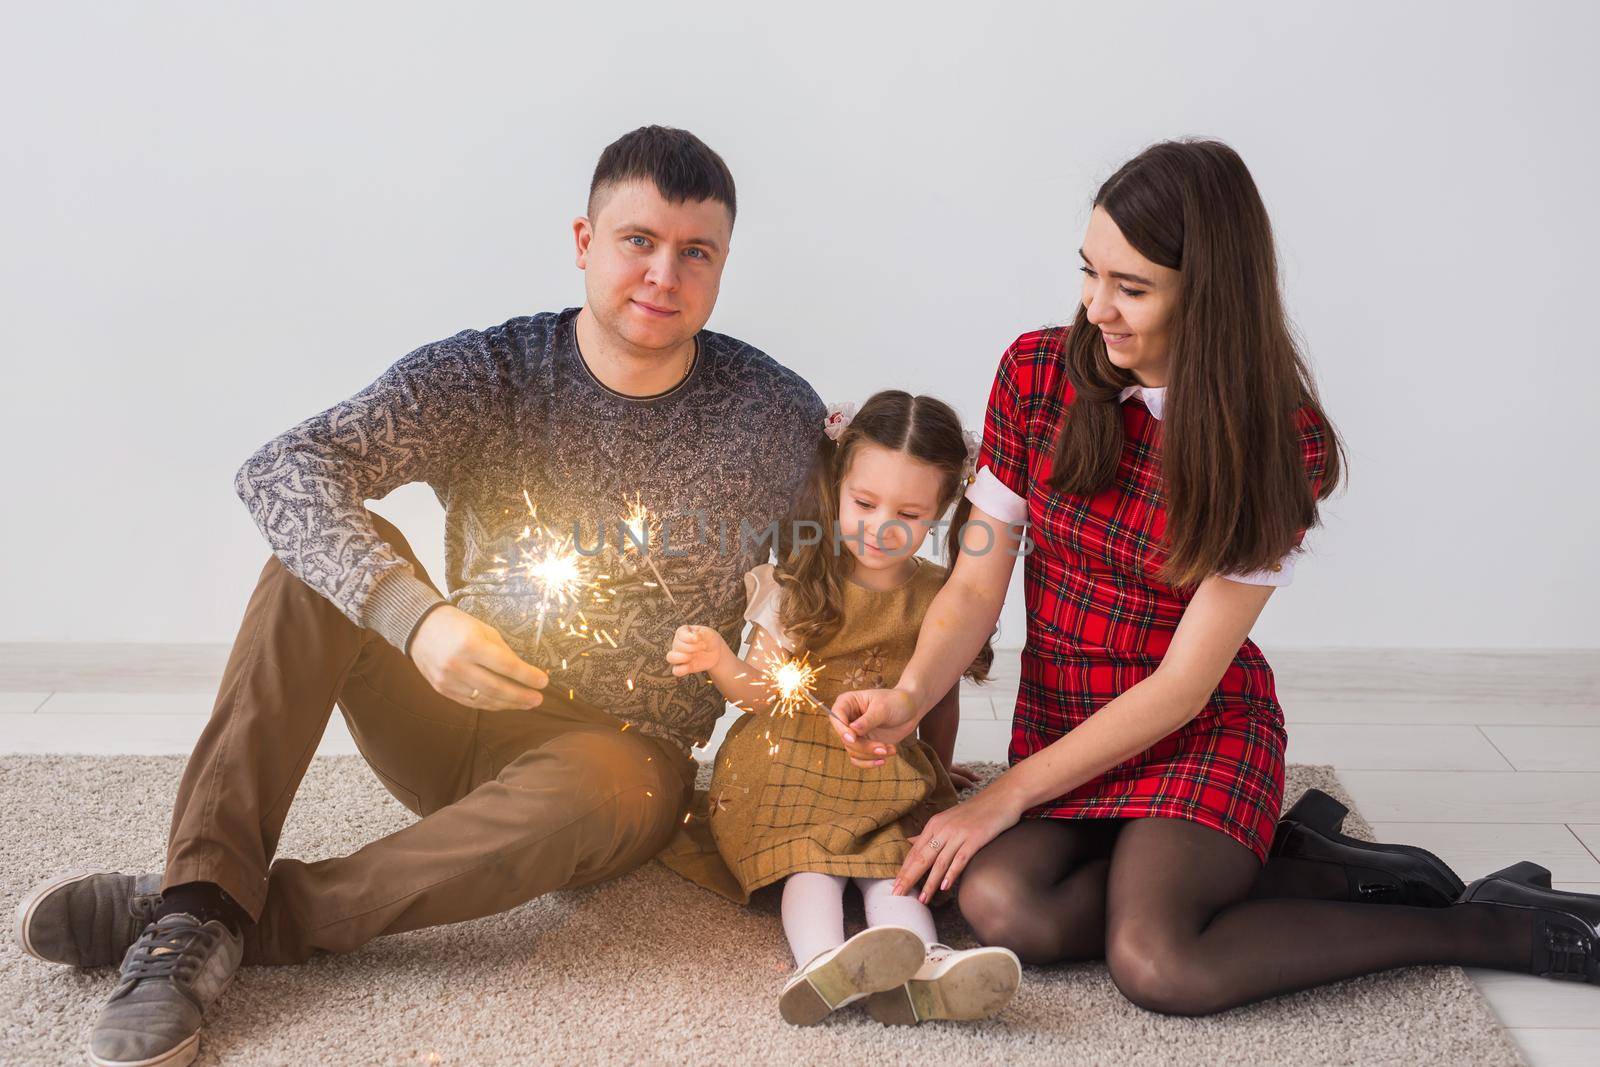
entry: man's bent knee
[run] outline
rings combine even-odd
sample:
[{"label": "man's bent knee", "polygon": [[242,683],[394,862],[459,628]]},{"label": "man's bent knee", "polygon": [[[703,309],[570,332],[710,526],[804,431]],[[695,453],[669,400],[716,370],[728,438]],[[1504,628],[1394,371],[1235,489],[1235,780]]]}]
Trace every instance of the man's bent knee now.
[{"label": "man's bent knee", "polygon": [[[671,756],[646,738],[584,729],[557,737],[510,764],[499,777],[512,790],[526,783],[537,804],[556,803],[562,810],[554,819],[570,828],[576,839],[575,867],[570,885],[579,885],[608,878],[642,864],[666,846],[687,803],[686,781],[671,764]],[[553,779],[562,785],[553,798],[548,787]]]}]

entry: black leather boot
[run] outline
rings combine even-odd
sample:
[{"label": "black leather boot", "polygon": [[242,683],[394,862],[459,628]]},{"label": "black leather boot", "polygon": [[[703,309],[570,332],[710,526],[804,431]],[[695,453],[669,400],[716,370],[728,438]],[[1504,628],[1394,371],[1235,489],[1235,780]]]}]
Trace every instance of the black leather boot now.
[{"label": "black leather boot", "polygon": [[1458,903],[1527,909],[1534,912],[1532,953],[1528,973],[1543,977],[1600,984],[1600,896],[1552,889],[1549,870],[1526,860],[1478,879],[1465,888]]},{"label": "black leather boot", "polygon": [[1339,830],[1349,809],[1326,793],[1310,788],[1281,819],[1277,827],[1270,855],[1343,867],[1348,882],[1347,900],[1424,907],[1443,907],[1455,903],[1465,887],[1453,870],[1432,852],[1414,846],[1369,842],[1344,836]]}]

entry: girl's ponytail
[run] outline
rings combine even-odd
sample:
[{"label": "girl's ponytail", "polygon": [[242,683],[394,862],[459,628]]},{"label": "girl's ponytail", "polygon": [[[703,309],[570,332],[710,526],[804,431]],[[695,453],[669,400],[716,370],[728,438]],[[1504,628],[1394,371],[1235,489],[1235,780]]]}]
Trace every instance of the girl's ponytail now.
[{"label": "girl's ponytail", "polygon": [[842,621],[844,573],[835,558],[832,532],[837,522],[837,484],[840,447],[829,437],[819,432],[811,468],[791,511],[789,527],[783,531],[774,578],[784,591],[780,621],[786,632],[799,648],[824,644],[837,630]]}]

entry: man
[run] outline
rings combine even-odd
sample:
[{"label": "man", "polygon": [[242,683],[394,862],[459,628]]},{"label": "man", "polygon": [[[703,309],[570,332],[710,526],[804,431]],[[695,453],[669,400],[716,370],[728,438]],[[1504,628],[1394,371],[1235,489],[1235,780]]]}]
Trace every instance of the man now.
[{"label": "man", "polygon": [[[121,977],[90,1038],[95,1064],[185,1064],[197,1054],[201,1015],[242,963],[288,964],[321,952],[348,952],[381,935],[493,914],[550,891],[613,878],[643,864],[665,845],[684,816],[695,769],[689,749],[706,741],[723,709],[719,695],[699,677],[674,678],[664,656],[679,623],[705,622],[737,646],[743,628],[743,573],[764,559],[820,437],[825,407],[803,379],[746,344],[705,330],[729,250],[736,206],[734,181],[720,157],[689,132],[645,126],[604,149],[574,233],[585,305],[460,334],[411,352],[360,393],[268,442],[239,469],[235,487],[274,550],[251,598],[208,725],[187,765],[175,807],[164,876],[101,874],[54,879],[23,900],[17,929],[24,949],[43,960],[78,966],[122,965]],[[376,775],[421,820],[348,856],[312,862],[273,858],[283,820],[335,703]],[[416,480],[430,484],[446,509],[446,595],[428,578],[400,533],[364,505]],[[553,554],[589,584],[538,567]]]}]

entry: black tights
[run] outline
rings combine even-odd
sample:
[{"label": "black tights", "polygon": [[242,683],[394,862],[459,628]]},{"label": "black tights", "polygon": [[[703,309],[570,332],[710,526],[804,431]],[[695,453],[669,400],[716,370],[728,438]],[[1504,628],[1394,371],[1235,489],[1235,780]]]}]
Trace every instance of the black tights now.
[{"label": "black tights", "polygon": [[1130,820],[1028,819],[1004,833],[976,855],[960,880],[957,903],[981,942],[1009,947],[1029,964],[1105,958],[1115,985],[1129,1000],[1152,1011],[1182,1015],[1202,1015],[1345,978],[1408,965],[1449,964],[1525,971],[1530,962],[1533,918],[1529,912],[1476,904],[1431,908],[1344,902],[1344,874],[1328,865],[1273,858],[1263,867],[1249,849],[1220,831],[1183,819],[1147,818]]}]

